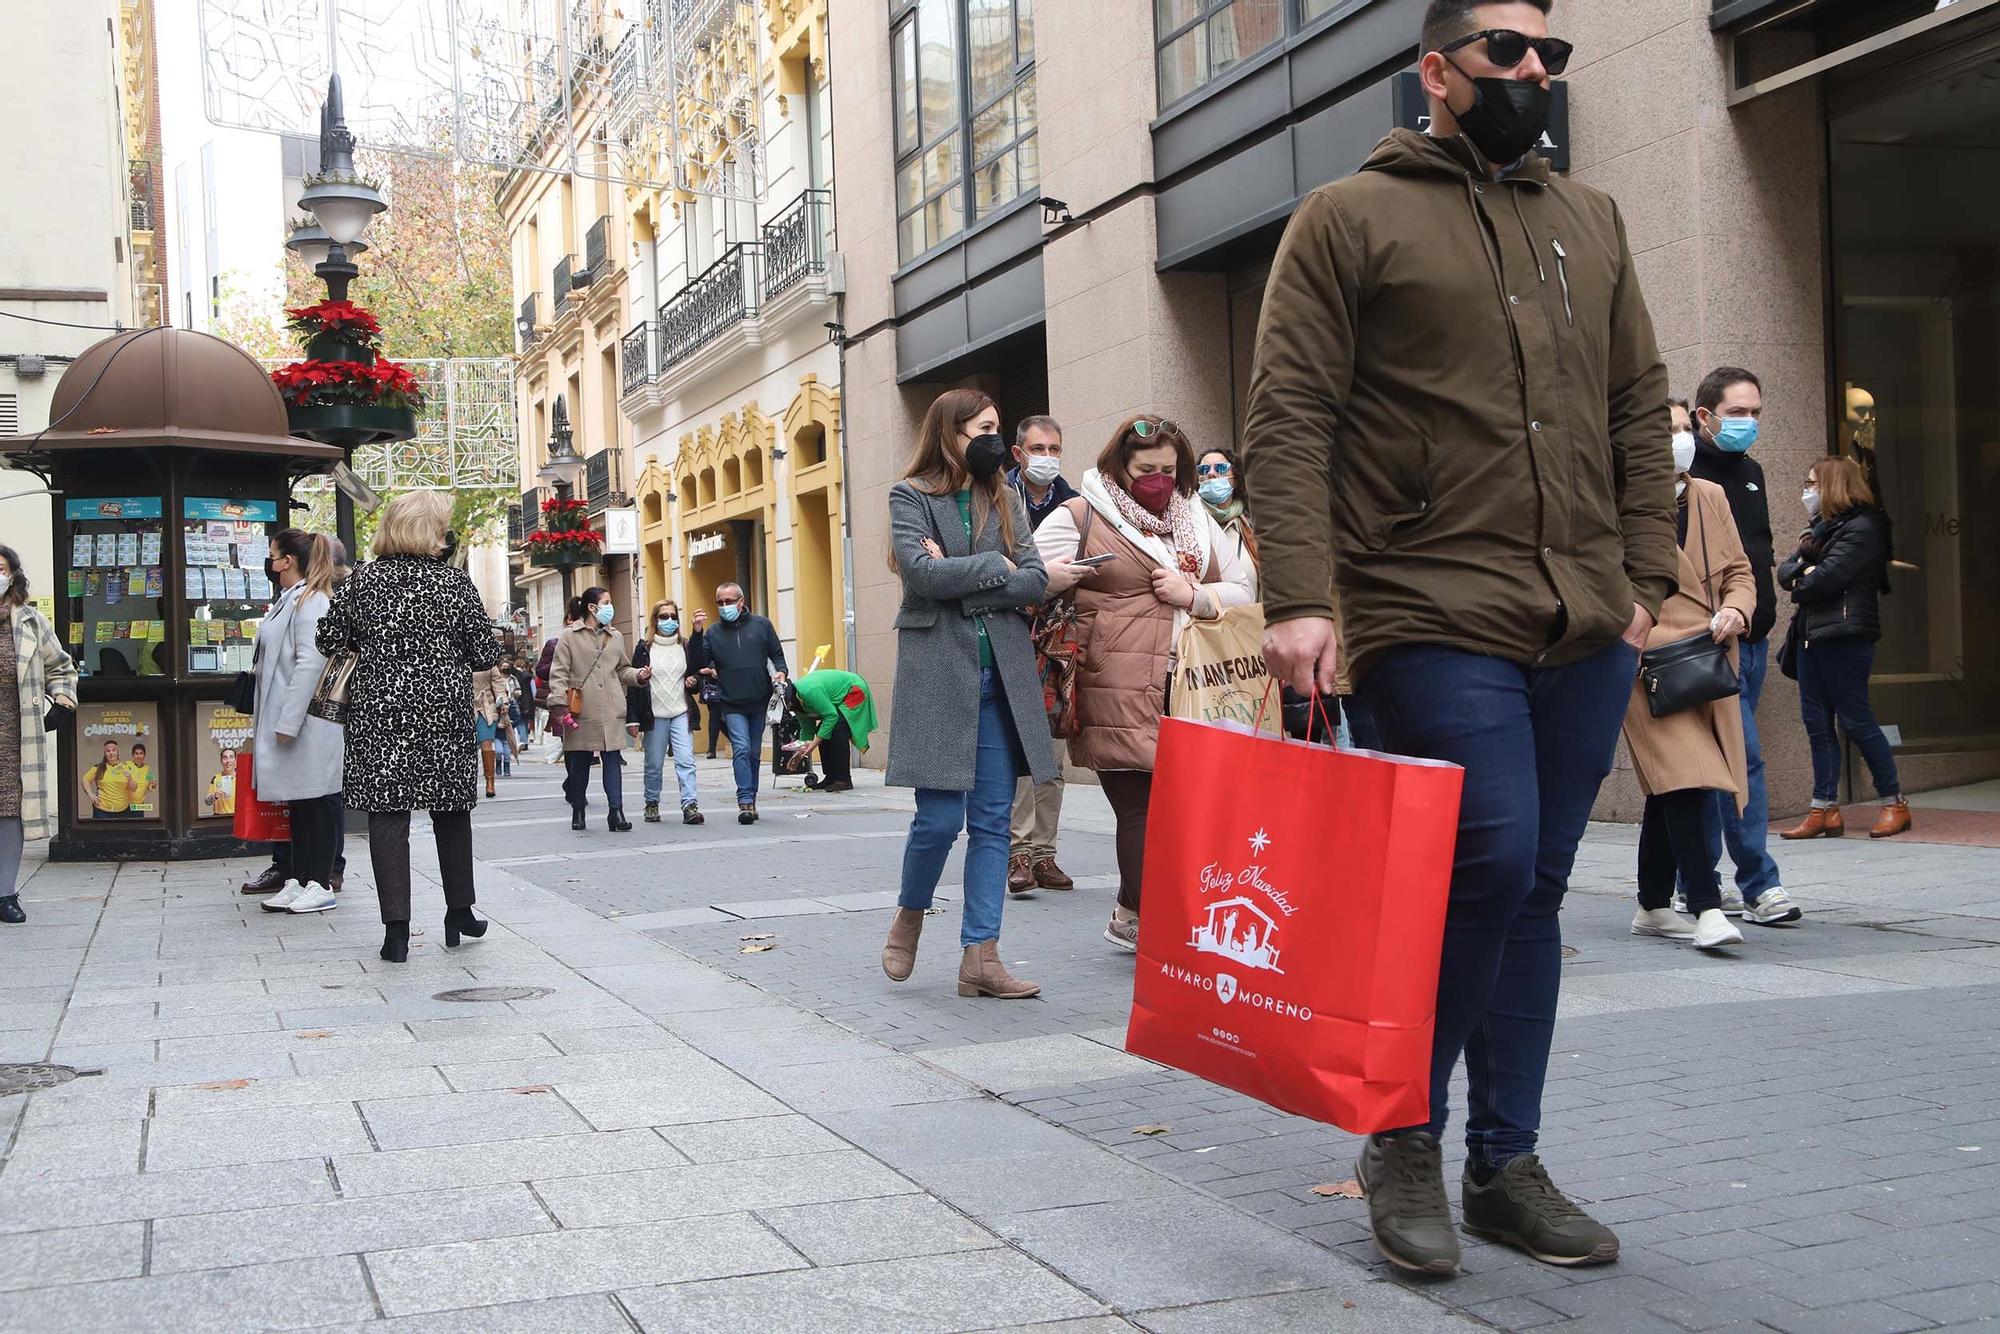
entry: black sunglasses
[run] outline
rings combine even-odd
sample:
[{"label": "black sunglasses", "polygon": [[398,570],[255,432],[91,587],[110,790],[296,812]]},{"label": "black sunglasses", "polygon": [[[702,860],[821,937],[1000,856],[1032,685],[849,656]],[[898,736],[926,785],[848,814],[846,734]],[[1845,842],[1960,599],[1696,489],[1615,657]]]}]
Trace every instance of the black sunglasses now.
[{"label": "black sunglasses", "polygon": [[1566,40],[1552,37],[1530,37],[1518,31],[1507,29],[1487,29],[1471,33],[1441,47],[1440,53],[1449,54],[1483,40],[1487,43],[1486,56],[1497,66],[1511,69],[1520,65],[1531,49],[1537,54],[1545,70],[1553,77],[1564,73],[1575,46]]}]

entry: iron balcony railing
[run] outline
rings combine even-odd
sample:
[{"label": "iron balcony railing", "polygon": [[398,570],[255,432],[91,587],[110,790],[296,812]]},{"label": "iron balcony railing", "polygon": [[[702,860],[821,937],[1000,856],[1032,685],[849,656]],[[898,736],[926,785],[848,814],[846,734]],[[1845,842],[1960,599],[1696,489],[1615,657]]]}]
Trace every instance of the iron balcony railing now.
[{"label": "iron balcony railing", "polygon": [[593,516],[601,515],[609,508],[617,485],[615,465],[616,451],[611,448],[604,448],[586,458],[586,485],[587,513]]},{"label": "iron balcony railing", "polygon": [[621,395],[628,395],[636,388],[652,381],[655,377],[651,355],[653,335],[657,325],[646,321],[622,336],[620,347],[621,369]]},{"label": "iron balcony railing", "polygon": [[825,273],[832,218],[831,191],[826,189],[808,189],[761,229],[763,252],[763,295],[766,302],[785,292],[808,277]]},{"label": "iron balcony railing", "polygon": [[756,314],[759,308],[760,243],[748,242],[731,245],[715,263],[659,308],[659,369],[661,373],[690,357],[732,326]]},{"label": "iron balcony railing", "polygon": [[151,198],[144,196],[135,196],[131,199],[130,212],[130,220],[132,231],[151,231],[154,227],[153,208]]},{"label": "iron balcony railing", "polygon": [[531,293],[521,304],[517,321],[517,331],[522,351],[526,351],[535,344],[536,334],[538,294]]},{"label": "iron balcony railing", "polygon": [[553,304],[553,314],[558,320],[569,307],[571,300],[571,279],[574,268],[574,256],[566,255],[555,265],[552,276]]},{"label": "iron balcony railing", "polygon": [[609,231],[611,218],[607,215],[601,217],[591,225],[586,234],[585,253],[585,271],[594,280],[604,274],[609,258]]},{"label": "iron balcony railing", "polygon": [[541,529],[541,502],[551,494],[546,488],[535,488],[523,491],[518,506],[510,507],[509,522],[509,544],[518,547],[524,543],[528,535]]}]

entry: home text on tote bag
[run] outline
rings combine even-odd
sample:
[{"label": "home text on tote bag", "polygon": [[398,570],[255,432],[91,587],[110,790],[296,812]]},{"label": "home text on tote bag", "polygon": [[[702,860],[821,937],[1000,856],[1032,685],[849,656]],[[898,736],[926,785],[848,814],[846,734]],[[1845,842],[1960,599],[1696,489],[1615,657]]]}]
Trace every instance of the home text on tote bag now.
[{"label": "home text on tote bag", "polygon": [[1231,722],[1276,735],[1280,732],[1282,709],[1265,710],[1260,706],[1273,683],[1262,654],[1264,619],[1260,604],[1229,608],[1215,621],[1191,620],[1179,637],[1168,702],[1168,716],[1198,722],[1220,723]]},{"label": "home text on tote bag", "polygon": [[1206,725],[1168,718],[1161,725],[1143,876],[1143,911],[1127,1049],[1250,1095],[1281,1109],[1361,1134],[1426,1122],[1438,972],[1463,772],[1451,765],[1315,746],[1227,725]]}]

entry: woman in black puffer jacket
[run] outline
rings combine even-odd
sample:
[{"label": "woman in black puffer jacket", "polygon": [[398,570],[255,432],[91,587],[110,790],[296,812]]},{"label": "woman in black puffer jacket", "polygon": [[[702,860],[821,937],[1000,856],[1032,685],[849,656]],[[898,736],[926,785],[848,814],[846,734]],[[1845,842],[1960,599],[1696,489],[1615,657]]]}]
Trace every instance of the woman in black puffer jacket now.
[{"label": "woman in black puffer jacket", "polygon": [[1881,629],[1878,597],[1888,590],[1887,570],[1892,554],[1888,517],[1879,507],[1860,465],[1847,457],[1829,457],[1810,471],[1802,498],[1811,522],[1795,553],[1778,568],[1777,581],[1798,608],[1787,641],[1799,683],[1803,721],[1810,741],[1814,773],[1813,807],[1803,822],[1782,835],[1787,839],[1842,836],[1845,827],[1838,806],[1841,753],[1834,723],[1860,748],[1883,805],[1870,837],[1889,837],[1907,831],[1912,823],[1890,744],[1876,722],[1869,702],[1868,683]]}]

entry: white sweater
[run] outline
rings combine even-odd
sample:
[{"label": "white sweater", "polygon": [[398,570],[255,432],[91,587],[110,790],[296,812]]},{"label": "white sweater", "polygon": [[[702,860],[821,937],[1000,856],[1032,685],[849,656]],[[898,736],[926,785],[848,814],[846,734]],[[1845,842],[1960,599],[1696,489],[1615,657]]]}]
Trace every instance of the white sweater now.
[{"label": "white sweater", "polygon": [[656,719],[671,719],[685,714],[688,710],[684,681],[687,674],[685,644],[679,637],[669,640],[655,635],[650,641],[649,664],[653,671],[648,683],[653,714]]}]

